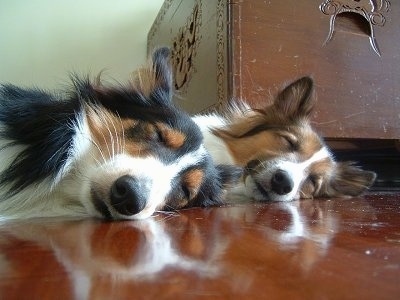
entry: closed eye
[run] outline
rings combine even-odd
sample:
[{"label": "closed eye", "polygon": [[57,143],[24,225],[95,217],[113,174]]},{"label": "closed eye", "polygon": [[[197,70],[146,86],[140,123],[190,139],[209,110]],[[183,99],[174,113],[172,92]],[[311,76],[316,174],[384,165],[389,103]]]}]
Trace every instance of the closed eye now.
[{"label": "closed eye", "polygon": [[302,185],[301,192],[301,198],[313,198],[313,196],[316,196],[319,190],[319,177],[316,175],[312,174],[308,176]]},{"label": "closed eye", "polygon": [[155,127],[155,131],[154,136],[157,142],[164,144],[166,143],[164,142],[166,142],[162,132],[158,127]]},{"label": "closed eye", "polygon": [[308,177],[308,181],[315,187],[317,186],[318,182],[318,177],[315,175],[309,175]]},{"label": "closed eye", "polygon": [[322,177],[320,175],[312,174],[308,176],[307,180],[312,186],[314,195],[318,193],[319,193],[320,190],[322,185]]},{"label": "closed eye", "polygon": [[245,170],[250,171],[255,169],[256,168],[262,163],[261,160],[257,159],[256,159],[249,161],[245,167]]},{"label": "closed eye", "polygon": [[183,194],[186,199],[191,199],[191,195],[192,196],[190,191],[187,185],[183,184],[182,183],[181,187]]},{"label": "closed eye", "polygon": [[280,134],[280,136],[283,140],[287,146],[287,147],[290,151],[295,152],[299,150],[299,144],[296,138],[290,134]]}]

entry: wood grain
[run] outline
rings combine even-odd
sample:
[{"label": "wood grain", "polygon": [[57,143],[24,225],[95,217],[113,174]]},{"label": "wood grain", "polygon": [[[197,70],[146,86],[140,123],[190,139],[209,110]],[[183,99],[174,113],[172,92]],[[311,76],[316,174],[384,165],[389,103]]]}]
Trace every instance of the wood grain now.
[{"label": "wood grain", "polygon": [[[190,37],[190,28],[187,24],[191,17],[194,7],[198,7],[196,46],[190,57],[191,71],[183,88],[178,91],[176,101],[190,113],[196,113],[233,98],[245,101],[256,107],[268,105],[274,95],[283,84],[306,75],[311,75],[315,79],[318,103],[313,115],[313,124],[325,138],[370,139],[399,139],[400,135],[400,43],[399,34],[400,6],[397,2],[384,0],[372,1],[333,0],[329,2],[356,8],[337,14],[332,38],[326,42],[332,27],[330,10],[323,10],[320,6],[328,0],[296,0],[278,1],[247,0],[231,1],[222,0],[214,1],[195,0],[187,1],[169,0],[154,24],[149,34],[149,49],[157,45],[169,45],[173,48],[173,42],[180,33]],[[385,22],[379,23],[379,18],[375,16],[373,24],[359,7],[372,11],[371,2],[376,4],[375,12],[383,14]],[[374,49],[370,39],[372,27],[380,55]],[[383,1],[383,8],[376,7]]]},{"label": "wood grain", "polygon": [[0,299],[235,299],[395,299],[400,293],[399,277],[400,271],[400,194],[376,194],[352,199],[308,200],[289,203],[254,203],[206,209],[199,208],[180,211],[172,214],[162,214],[144,221],[105,222],[94,220],[56,220],[40,219],[22,222],[4,223],[0,225]]}]

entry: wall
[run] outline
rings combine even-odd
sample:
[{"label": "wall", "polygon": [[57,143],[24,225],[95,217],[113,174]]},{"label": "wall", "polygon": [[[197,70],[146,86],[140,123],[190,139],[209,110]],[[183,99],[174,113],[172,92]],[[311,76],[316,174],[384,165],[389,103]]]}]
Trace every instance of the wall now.
[{"label": "wall", "polygon": [[146,46],[147,34],[164,0],[81,0],[77,1],[57,0],[10,0],[0,2],[0,83],[8,82],[19,85],[28,86],[34,85],[46,88],[52,88],[68,82],[68,72],[74,71],[80,74],[90,74],[94,75],[105,69],[105,77],[123,82],[127,80],[129,73],[146,60]]}]

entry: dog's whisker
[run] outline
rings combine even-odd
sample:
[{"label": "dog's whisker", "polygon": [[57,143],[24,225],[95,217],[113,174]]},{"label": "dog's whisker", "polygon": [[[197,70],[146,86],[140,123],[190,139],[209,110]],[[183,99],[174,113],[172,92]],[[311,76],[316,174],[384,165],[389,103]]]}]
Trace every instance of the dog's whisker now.
[{"label": "dog's whisker", "polygon": [[112,157],[112,153],[105,135],[104,135],[103,131],[100,131],[105,145],[108,153],[108,157]]},{"label": "dog's whisker", "polygon": [[[114,122],[111,116],[107,114],[104,115],[105,126],[109,134],[110,138],[112,153],[112,155],[113,159],[118,151],[118,148],[117,148],[117,152],[116,149],[114,148],[118,147],[118,143],[119,143],[118,136]],[[110,123],[113,128],[114,132],[114,134],[110,128]],[[114,138],[115,136],[115,140]]]},{"label": "dog's whisker", "polygon": [[171,219],[172,218],[180,216],[180,214],[179,212],[175,210],[176,211],[168,211],[156,210],[158,211],[154,211],[159,215],[163,215],[165,217],[163,217],[158,220],[159,222]]},{"label": "dog's whisker", "polygon": [[124,153],[125,151],[126,144],[125,137],[125,130],[123,125],[122,120],[119,114],[117,112],[116,116],[117,115],[121,128],[121,132],[122,136],[121,134],[120,145],[121,149],[120,149],[119,153]]},{"label": "dog's whisker", "polygon": [[105,135],[103,130],[100,130],[100,132],[107,150],[109,159],[113,159],[115,156],[114,145],[114,141],[112,133],[109,127],[109,123],[107,120],[108,117],[106,113],[99,109],[97,109],[96,113],[101,123],[103,128],[107,131],[109,139],[107,139],[107,135]]},{"label": "dog's whisker", "polygon": [[[96,141],[91,138],[88,138],[90,142],[94,145],[99,152],[100,155],[103,161],[103,163],[106,163],[107,161],[105,156],[101,148],[96,142]],[[96,158],[92,153],[92,157],[97,161],[100,166],[101,164],[101,162]]]},{"label": "dog's whisker", "polygon": [[118,118],[113,117],[111,121],[116,139],[116,153],[118,154],[122,153],[123,150],[121,142],[122,136],[123,127],[121,126],[122,131],[120,132],[117,131],[117,127],[118,129],[120,124],[116,124],[116,122],[120,123],[120,118],[118,114],[114,115]]},{"label": "dog's whisker", "polygon": [[[133,79],[128,85],[112,86],[103,86],[99,79],[95,82],[87,78],[79,78],[75,75],[71,76],[73,88],[55,93],[51,93],[39,88],[25,89],[10,85],[0,85],[1,103],[0,107],[1,121],[0,159],[2,163],[0,175],[0,218],[17,218],[72,216],[103,217],[109,219],[141,219],[152,215],[157,207],[175,196],[178,203],[184,195],[177,187],[183,183],[198,191],[194,196],[198,205],[212,205],[223,193],[223,186],[232,181],[230,172],[234,169],[226,165],[217,170],[204,146],[200,130],[187,114],[174,105],[170,96],[173,90],[172,71],[168,49],[164,48],[154,51],[149,67],[138,70],[138,79]],[[149,136],[151,128],[156,123],[163,124],[168,132],[165,136],[166,141],[158,141]],[[160,215],[168,218],[179,215],[172,201],[164,207],[172,211],[157,211]],[[113,205],[121,187],[130,192],[125,194],[120,206]],[[139,193],[142,197],[140,205],[131,205],[131,201],[136,201]]]},{"label": "dog's whisker", "polygon": [[107,131],[110,141],[108,141],[102,130],[101,133],[102,135],[107,148],[108,149],[109,157],[113,158],[115,157],[114,146],[114,141],[113,136],[109,127],[109,125],[106,119],[107,117],[104,112],[101,112],[101,114],[100,118],[102,122],[104,127]]}]

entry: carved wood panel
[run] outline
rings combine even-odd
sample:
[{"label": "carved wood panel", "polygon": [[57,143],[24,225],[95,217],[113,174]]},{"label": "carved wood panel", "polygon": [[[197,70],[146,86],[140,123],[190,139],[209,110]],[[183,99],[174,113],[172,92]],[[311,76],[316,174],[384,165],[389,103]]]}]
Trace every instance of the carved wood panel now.
[{"label": "carved wood panel", "polygon": [[173,38],[172,45],[172,63],[174,71],[175,89],[178,90],[183,90],[186,86],[195,70],[194,62],[195,60],[196,51],[201,39],[200,26],[201,28],[201,2],[196,2],[192,12],[183,26],[179,28],[177,35]]},{"label": "carved wood panel", "polygon": [[199,0],[190,0],[188,1],[167,1],[162,7],[148,35],[148,52],[153,48],[159,46],[169,46],[172,50],[172,62],[174,71],[176,95],[175,100],[185,109],[190,112],[204,111],[214,107],[226,101],[227,97],[227,45],[227,8],[228,4],[226,0],[207,1]]}]

